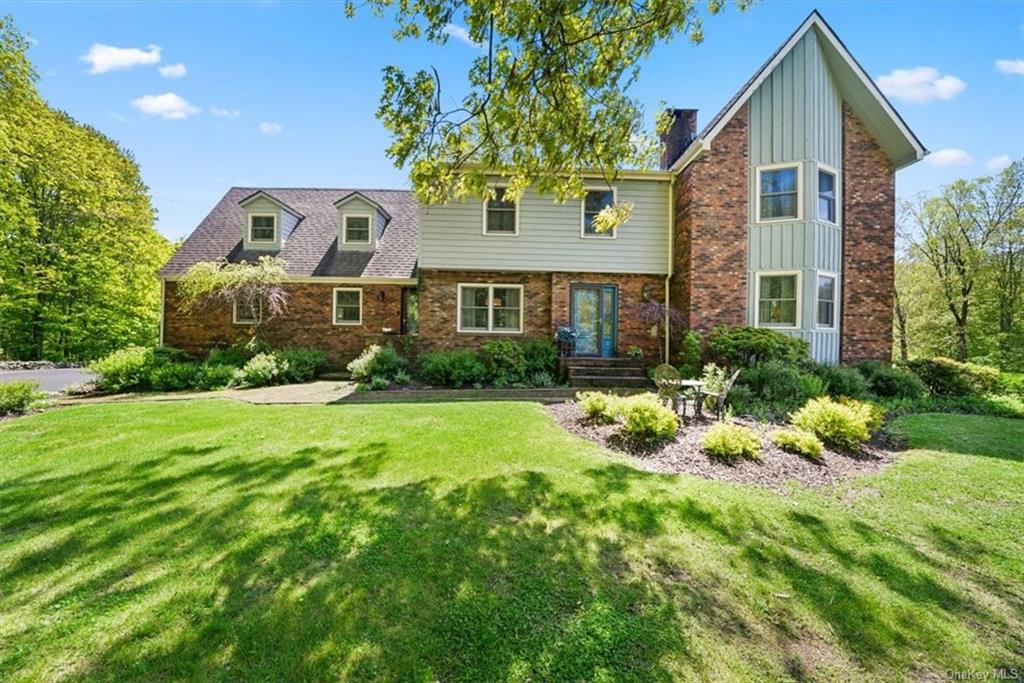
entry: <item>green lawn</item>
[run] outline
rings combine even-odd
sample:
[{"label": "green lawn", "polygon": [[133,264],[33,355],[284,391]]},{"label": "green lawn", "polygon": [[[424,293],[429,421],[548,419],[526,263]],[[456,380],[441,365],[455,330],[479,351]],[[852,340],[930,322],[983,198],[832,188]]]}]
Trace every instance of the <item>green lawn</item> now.
[{"label": "green lawn", "polygon": [[311,679],[440,681],[621,680],[919,679],[954,670],[1020,666],[1024,660],[1024,421],[945,415],[906,417],[897,424],[914,448],[883,474],[863,478],[841,489],[781,496],[752,487],[640,472],[621,459],[564,433],[536,405],[523,403],[283,407],[208,401],[98,405],[51,412],[0,424],[0,680],[260,680]]}]

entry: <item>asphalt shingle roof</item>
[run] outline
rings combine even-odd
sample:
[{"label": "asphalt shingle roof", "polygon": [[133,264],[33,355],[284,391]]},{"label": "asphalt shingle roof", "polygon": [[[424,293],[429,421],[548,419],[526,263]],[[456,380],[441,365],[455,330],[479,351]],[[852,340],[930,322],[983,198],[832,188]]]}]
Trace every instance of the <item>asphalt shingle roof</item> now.
[{"label": "asphalt shingle roof", "polygon": [[[159,273],[163,276],[183,275],[194,263],[225,258],[230,261],[253,260],[264,254],[272,254],[284,259],[286,272],[292,277],[325,276],[399,278],[414,277],[416,268],[418,233],[418,206],[412,192],[404,190],[384,190],[233,187],[229,190],[187,239]],[[238,202],[260,190],[304,216],[297,224],[279,252],[242,250],[245,211]],[[337,209],[333,203],[354,192],[358,192],[381,206],[391,217],[374,252],[337,251]]]}]

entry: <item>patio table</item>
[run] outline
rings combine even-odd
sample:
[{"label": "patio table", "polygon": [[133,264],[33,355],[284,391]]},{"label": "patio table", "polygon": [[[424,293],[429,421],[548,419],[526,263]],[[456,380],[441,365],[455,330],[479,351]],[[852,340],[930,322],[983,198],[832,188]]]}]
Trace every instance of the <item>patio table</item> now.
[{"label": "patio table", "polygon": [[[702,403],[703,389],[706,383],[702,380],[688,379],[683,379],[679,380],[663,380],[662,384],[673,387],[678,391],[685,389],[696,389],[695,406],[695,417],[702,417]],[[686,417],[685,399],[683,402],[683,417]]]}]

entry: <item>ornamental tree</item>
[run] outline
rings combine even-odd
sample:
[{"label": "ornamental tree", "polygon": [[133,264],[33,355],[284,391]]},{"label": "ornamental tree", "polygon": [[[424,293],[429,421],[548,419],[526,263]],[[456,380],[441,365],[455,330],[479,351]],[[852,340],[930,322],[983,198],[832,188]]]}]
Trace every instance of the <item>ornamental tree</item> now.
[{"label": "ornamental tree", "polygon": [[259,257],[255,264],[244,261],[233,263],[223,259],[196,263],[190,267],[178,282],[177,291],[183,309],[187,310],[217,304],[233,305],[236,301],[253,308],[262,304],[267,319],[284,313],[287,309],[288,295],[282,284],[286,277],[283,259],[266,255]]}]

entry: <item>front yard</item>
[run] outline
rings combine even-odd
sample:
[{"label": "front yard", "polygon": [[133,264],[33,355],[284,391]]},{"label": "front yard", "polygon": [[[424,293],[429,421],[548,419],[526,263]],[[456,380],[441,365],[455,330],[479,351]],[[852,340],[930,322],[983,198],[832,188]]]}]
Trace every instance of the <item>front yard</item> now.
[{"label": "front yard", "polygon": [[970,416],[925,415],[902,418],[894,424],[913,448],[880,473],[830,488],[775,493],[748,485],[639,471],[625,459],[566,433],[537,405],[524,403],[338,406],[256,406],[226,401],[94,405],[60,410],[0,423],[0,679],[181,680],[576,680],[942,678],[946,671],[1021,666],[1024,628],[1024,421]]}]

